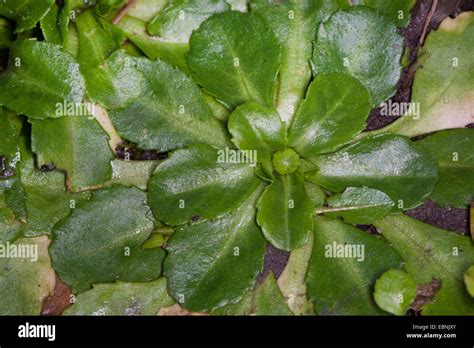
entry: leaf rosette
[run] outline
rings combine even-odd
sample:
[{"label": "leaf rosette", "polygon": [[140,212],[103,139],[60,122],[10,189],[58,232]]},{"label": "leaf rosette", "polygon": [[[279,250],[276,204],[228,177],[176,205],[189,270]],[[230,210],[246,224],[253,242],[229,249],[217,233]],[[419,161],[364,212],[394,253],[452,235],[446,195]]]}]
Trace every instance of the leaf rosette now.
[{"label": "leaf rosette", "polygon": [[[472,86],[472,74],[449,69],[439,72],[434,67],[452,58],[444,46],[461,39],[472,44],[473,15],[463,15],[445,24],[427,40],[428,57],[414,85],[416,99],[424,102],[420,123],[404,118],[376,132],[364,132],[370,111],[394,95],[402,72],[403,40],[397,27],[406,26],[414,1],[394,1],[385,7],[376,1],[357,1],[357,6],[338,0],[223,0],[137,1],[121,13],[122,0],[99,1],[98,5],[66,0],[61,6],[49,0],[33,5],[27,16],[22,12],[31,1],[5,1],[0,6],[0,13],[8,23],[6,40],[0,42],[11,50],[8,68],[0,74],[0,237],[3,242],[46,234],[52,239],[42,265],[50,280],[53,269],[79,297],[66,314],[154,314],[175,303],[188,310],[216,314],[280,315],[295,314],[365,315],[404,314],[415,299],[417,287],[439,278],[443,286],[422,312],[428,314],[474,313],[467,268],[474,262],[471,241],[401,215],[429,198],[441,205],[463,207],[473,198],[473,130],[455,128],[468,124],[472,87],[461,92],[451,90],[448,70],[462,86]],[[291,253],[287,267],[279,280],[271,273],[258,285],[268,245]],[[32,313],[46,294],[21,283],[18,288],[35,298],[34,306],[22,298],[17,307]],[[60,115],[55,108],[57,104],[90,105],[85,115]],[[444,117],[444,104],[453,104],[462,100],[462,115],[450,123]],[[147,162],[129,161],[130,148],[167,159]],[[31,39],[27,31],[39,22],[45,42]],[[441,99],[435,87],[423,88],[433,74],[443,87]],[[379,233],[371,236],[356,226],[374,224]],[[416,142],[408,137],[448,128]],[[452,258],[448,251],[454,247],[464,250],[461,258]],[[461,66],[472,65],[464,52],[458,52]],[[113,159],[111,151],[125,150],[124,160]],[[416,259],[425,244],[430,246],[423,259]],[[0,284],[7,289],[12,273]]]}]

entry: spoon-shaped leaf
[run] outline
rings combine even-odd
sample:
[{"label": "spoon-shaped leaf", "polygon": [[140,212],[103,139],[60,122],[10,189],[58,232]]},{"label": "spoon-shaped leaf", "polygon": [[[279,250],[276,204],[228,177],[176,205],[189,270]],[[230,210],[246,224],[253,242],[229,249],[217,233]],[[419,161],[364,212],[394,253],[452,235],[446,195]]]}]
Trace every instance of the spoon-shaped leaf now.
[{"label": "spoon-shaped leaf", "polygon": [[147,28],[148,32],[152,35],[158,36],[167,41],[187,43],[193,31],[199,28],[200,24],[209,17],[214,14],[230,10],[229,4],[224,0],[179,0],[171,4],[158,14],[152,21],[148,23]]},{"label": "spoon-shaped leaf", "polygon": [[371,235],[339,220],[331,220],[319,217],[315,219],[313,248],[306,279],[309,299],[314,302],[316,313],[322,315],[380,315],[385,313],[375,304],[372,296],[375,282],[383,272],[391,268],[399,268],[402,263],[400,256],[390,245],[379,236]]},{"label": "spoon-shaped leaf", "polygon": [[216,14],[204,22],[192,35],[190,41],[190,52],[187,57],[187,61],[195,79],[199,83],[211,94],[215,96],[227,106],[232,109],[248,101],[255,101],[262,105],[273,106],[277,76],[280,64],[280,47],[272,31],[267,28],[261,17],[255,14],[244,14],[233,11]]},{"label": "spoon-shaped leaf", "polygon": [[320,0],[290,0],[283,2],[279,2],[255,1],[251,3],[252,11],[261,15],[268,27],[272,29],[276,36],[282,49],[282,64],[279,75],[279,85],[277,99],[277,109],[282,119],[289,123],[304,97],[311,78],[310,60],[316,31],[321,21],[338,9],[334,1]]},{"label": "spoon-shaped leaf", "polygon": [[400,136],[382,135],[375,137],[370,137],[348,146],[334,153],[318,157],[315,162],[319,169],[314,175],[313,179],[322,186],[334,192],[341,192],[351,186],[356,187],[365,186],[376,189],[385,193],[395,202],[395,209],[407,209],[417,206],[433,191],[438,177],[436,164],[426,152],[415,147],[410,139]]},{"label": "spoon-shaped leaf", "polygon": [[297,173],[290,175],[276,175],[273,183],[266,188],[257,205],[258,210],[257,221],[268,241],[277,248],[289,251],[300,247],[306,243],[313,227],[313,222],[314,206],[313,202],[306,192],[305,188],[304,181]]},{"label": "spoon-shaped leaf", "polygon": [[45,16],[54,4],[54,0],[4,0],[0,2],[0,16],[16,20],[16,32],[20,33],[28,29],[35,27],[38,22]]},{"label": "spoon-shaped leaf", "polygon": [[164,273],[168,281],[168,289],[170,294],[181,306],[192,311],[209,311],[230,303],[237,303],[244,295],[246,290],[250,289],[254,286],[258,274],[262,270],[265,252],[265,241],[255,221],[255,203],[262,191],[260,187],[238,207],[239,208],[215,220],[186,225],[178,228],[169,241],[167,249],[168,255],[164,264]]},{"label": "spoon-shaped leaf", "polygon": [[38,165],[54,164],[56,168],[66,171],[67,175],[67,184],[70,191],[77,192],[103,183],[111,177],[111,169],[110,162],[114,157],[109,147],[107,134],[103,130],[95,119],[87,116],[66,116],[56,119],[32,120],[32,148],[38,157]]},{"label": "spoon-shaped leaf", "polygon": [[158,278],[161,273],[161,266],[165,253],[161,248],[143,250],[141,244],[147,239],[154,228],[154,224],[147,216],[149,208],[146,204],[146,194],[138,189],[118,186],[113,187],[95,191],[90,200],[79,204],[72,210],[71,214],[56,225],[53,231],[53,241],[49,250],[53,261],[53,267],[61,278],[71,287],[74,292],[82,292],[89,289],[92,284],[113,282],[117,280],[126,281],[146,281]]},{"label": "spoon-shaped leaf", "polygon": [[329,20],[325,22],[320,26],[315,44],[312,62],[316,73],[347,73],[358,79],[367,89],[371,98],[372,105],[377,106],[395,93],[397,83],[400,77],[401,71],[400,59],[403,52],[403,39],[398,33],[395,24],[387,18],[366,7],[355,6],[345,11],[340,11],[331,16]]},{"label": "spoon-shaped leaf", "polygon": [[304,157],[311,158],[319,154],[333,151],[350,141],[365,128],[365,124],[370,110],[370,100],[367,92],[363,85],[350,75],[342,74],[329,74],[317,76],[310,86],[305,99],[297,111],[289,132],[289,145],[296,150]]},{"label": "spoon-shaped leaf", "polygon": [[474,129],[452,129],[438,132],[415,143],[427,151],[436,159],[438,166],[440,179],[437,184],[434,191],[430,196],[433,201],[442,206],[450,205],[455,207],[464,208],[473,200],[474,194]]},{"label": "spoon-shaped leaf", "polygon": [[92,99],[110,109],[109,115],[118,132],[124,138],[136,144],[143,149],[154,149],[162,152],[173,150],[194,143],[208,143],[215,146],[224,147],[230,144],[229,136],[223,124],[214,118],[213,114],[203,97],[199,88],[189,77],[177,69],[160,60],[152,61],[148,59],[129,56],[121,51],[117,51],[91,74],[87,80],[89,93]]},{"label": "spoon-shaped leaf", "polygon": [[160,220],[171,225],[178,225],[202,219],[213,219],[239,206],[253,193],[262,181],[254,174],[254,170],[249,163],[232,163],[231,158],[226,158],[226,153],[239,154],[233,150],[221,150],[202,144],[173,152],[169,158],[158,166],[148,185],[148,201],[154,215]]},{"label": "spoon-shaped leaf", "polygon": [[59,46],[48,43],[28,40],[14,42],[11,47],[8,69],[0,75],[0,104],[20,114],[24,114],[32,118],[41,119],[58,117],[56,112],[58,104],[62,104],[66,101],[73,104],[82,103],[84,96],[84,81],[79,71],[79,66],[72,56],[62,51]]},{"label": "spoon-shaped leaf", "polygon": [[382,274],[380,278],[376,282],[375,286],[374,299],[378,306],[382,309],[396,315],[404,315],[410,307],[411,304],[415,298],[417,293],[417,289],[416,284],[411,275],[400,269],[392,269]]}]

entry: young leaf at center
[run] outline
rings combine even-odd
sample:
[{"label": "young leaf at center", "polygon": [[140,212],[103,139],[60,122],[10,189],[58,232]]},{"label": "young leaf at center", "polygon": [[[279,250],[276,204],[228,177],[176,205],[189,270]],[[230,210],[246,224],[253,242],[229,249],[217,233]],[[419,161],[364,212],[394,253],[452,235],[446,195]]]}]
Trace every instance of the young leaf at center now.
[{"label": "young leaf at center", "polygon": [[257,162],[266,162],[271,160],[274,151],[283,150],[286,145],[286,126],[275,110],[264,107],[254,102],[250,102],[239,107],[230,115],[228,125],[229,130],[233,137],[232,140],[237,147],[242,150],[253,150],[257,151]]}]

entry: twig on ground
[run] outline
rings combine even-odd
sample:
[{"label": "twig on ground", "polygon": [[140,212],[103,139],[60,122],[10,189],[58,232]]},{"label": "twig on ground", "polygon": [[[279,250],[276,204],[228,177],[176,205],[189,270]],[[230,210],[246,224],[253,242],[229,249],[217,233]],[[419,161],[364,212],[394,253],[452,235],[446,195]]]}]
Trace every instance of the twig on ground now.
[{"label": "twig on ground", "polygon": [[438,2],[438,0],[433,0],[433,1],[430,12],[429,12],[425,22],[424,26],[418,45],[420,47],[423,45],[425,38],[427,34],[428,28],[435,13]]}]

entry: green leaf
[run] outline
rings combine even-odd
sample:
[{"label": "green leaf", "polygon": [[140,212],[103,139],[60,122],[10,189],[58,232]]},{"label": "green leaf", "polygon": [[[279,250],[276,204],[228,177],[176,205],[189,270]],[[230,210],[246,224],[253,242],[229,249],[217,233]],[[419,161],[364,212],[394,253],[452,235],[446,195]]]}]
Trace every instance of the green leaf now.
[{"label": "green leaf", "polygon": [[20,177],[17,172],[15,175],[6,179],[0,180],[0,193],[3,192],[5,204],[11,211],[14,215],[16,219],[22,222],[26,221],[25,193]]},{"label": "green leaf", "polygon": [[401,136],[385,135],[374,137],[369,137],[342,149],[337,152],[316,158],[315,163],[319,169],[314,175],[314,180],[322,186],[334,192],[341,192],[350,186],[357,187],[365,186],[376,189],[385,193],[395,202],[395,207],[399,209],[410,209],[420,204],[433,190],[438,177],[436,164],[426,152],[416,148],[410,140]]},{"label": "green leaf", "polygon": [[222,122],[225,123],[228,121],[230,113],[229,109],[228,109],[214,97],[202,91],[202,94],[205,100],[212,111],[215,117]]},{"label": "green leaf", "polygon": [[62,38],[61,31],[58,24],[61,11],[60,7],[56,4],[54,4],[40,22],[40,26],[45,40],[46,41],[53,44],[62,45],[63,41]]},{"label": "green leaf", "polygon": [[54,3],[54,0],[2,0],[0,3],[0,16],[15,20],[16,24],[16,32],[20,33],[28,29],[35,27],[38,22],[45,16]]},{"label": "green leaf", "polygon": [[95,10],[98,16],[105,17],[111,15],[113,11],[114,12],[118,10],[123,6],[125,5],[126,1],[127,0],[101,0],[96,6]]},{"label": "green leaf", "polygon": [[85,192],[77,194],[67,193],[64,174],[57,171],[45,172],[36,169],[32,153],[22,148],[22,161],[19,165],[19,169],[21,176],[21,181],[25,195],[26,219],[26,223],[23,229],[23,235],[29,237],[50,234],[52,229],[56,223],[67,216],[72,208],[80,201],[89,199],[91,193]]},{"label": "green leaf", "polygon": [[[78,35],[76,25],[75,27],[74,22],[78,15],[86,8],[89,3],[82,0],[63,0],[63,5],[60,11],[57,22],[60,33],[63,46],[65,51],[70,52],[71,47],[74,47],[74,50],[78,49],[77,45]],[[74,57],[77,57],[77,54],[73,54]]]},{"label": "green leaf", "polygon": [[92,289],[78,295],[75,300],[74,305],[66,309],[63,315],[109,316],[133,316],[156,315],[161,308],[171,306],[174,302],[168,295],[166,289],[166,281],[163,277],[153,281],[140,283],[134,283],[118,282],[110,284],[100,284],[94,285]]},{"label": "green leaf", "polygon": [[412,137],[433,132],[438,130],[463,127],[474,122],[473,111],[474,105],[474,63],[471,53],[474,46],[474,12],[464,12],[454,19],[447,17],[437,30],[429,34],[424,45],[418,54],[418,68],[415,76],[411,101],[419,110],[418,114],[402,117],[381,131],[387,131]]},{"label": "green leaf", "polygon": [[225,146],[230,144],[224,125],[215,118],[197,86],[187,75],[159,60],[153,61],[143,58],[131,57],[118,50],[107,61],[106,66],[102,66],[92,74],[88,82],[88,90],[92,99],[110,109],[109,115],[119,134],[124,138],[134,143],[141,149],[153,149],[162,152],[173,150],[194,143],[202,142],[221,147]]},{"label": "green leaf", "polygon": [[12,210],[8,206],[5,201],[5,196],[1,188],[0,190],[0,243],[4,244],[9,241],[11,241],[18,237],[20,232],[21,224],[19,221],[15,220],[15,216]]},{"label": "green leaf", "polygon": [[185,59],[185,56],[189,50],[189,46],[187,43],[171,42],[163,41],[158,37],[149,35],[146,29],[147,22],[128,15],[123,18],[118,24],[118,27],[126,37],[142,51],[149,58],[153,60],[159,58],[165,61],[169,64],[177,67],[186,73],[190,73]]},{"label": "green leaf", "polygon": [[230,116],[228,125],[229,130],[233,137],[232,141],[240,150],[253,150],[257,151],[257,162],[266,162],[271,160],[273,152],[279,150],[283,150],[286,145],[286,125],[281,120],[278,114],[274,109],[270,109],[254,102],[250,102],[238,107]]},{"label": "green leaf", "polygon": [[[73,23],[69,23],[66,30],[63,45],[63,50],[71,55],[76,59],[78,55],[79,49],[79,35],[76,27]],[[68,20],[69,22],[69,16],[68,18],[67,16]]]},{"label": "green leaf", "polygon": [[416,284],[411,276],[403,270],[397,269],[392,269],[382,274],[380,278],[376,282],[375,286],[374,299],[378,306],[382,309],[390,313],[401,316],[405,314],[416,297],[417,291]]},{"label": "green leaf", "polygon": [[163,246],[165,243],[165,239],[162,233],[153,233],[145,242],[142,246],[145,249],[151,249]]},{"label": "green leaf", "polygon": [[470,266],[464,275],[464,280],[468,293],[472,296],[470,297],[474,297],[474,265],[472,266]]},{"label": "green leaf", "polygon": [[441,131],[434,134],[417,142],[416,145],[419,145],[432,155],[437,160],[439,175],[440,179],[437,184],[434,191],[429,198],[439,205],[444,206],[450,205],[454,207],[463,208],[467,206],[474,198],[474,163],[474,129],[454,129]]},{"label": "green leaf", "polygon": [[[17,155],[19,153],[18,136],[18,132],[15,127],[12,119],[3,108],[0,108],[0,140],[1,138],[0,147],[0,157],[4,158],[3,166],[13,169],[15,168],[19,158]],[[5,168],[0,168],[0,176],[4,176],[3,169]]]},{"label": "green leaf", "polygon": [[398,27],[404,27],[408,25],[410,18],[410,12],[417,0],[393,0],[386,2],[387,1],[371,0],[363,0],[363,5],[370,7],[376,10],[385,15],[394,21]]},{"label": "green leaf", "polygon": [[84,82],[79,70],[79,66],[69,54],[62,52],[58,46],[46,42],[28,41],[16,41],[11,47],[8,69],[0,75],[0,104],[20,114],[24,114],[33,118],[41,119],[58,117],[56,113],[57,105],[65,102],[77,104],[82,102],[84,95]]},{"label": "green leaf", "polygon": [[367,92],[363,85],[354,78],[345,74],[329,74],[327,75],[318,75],[310,86],[304,101],[298,109],[289,131],[289,145],[296,150],[305,158],[312,158],[319,154],[331,152],[353,140],[354,136],[363,131],[370,109],[370,100]]},{"label": "green leaf", "polygon": [[395,24],[399,27],[404,27],[408,25],[410,18],[410,12],[417,0],[393,0],[389,1],[369,0],[336,0],[340,8],[346,10],[355,5],[363,5],[371,8],[393,20]]},{"label": "green leaf", "polygon": [[394,205],[394,202],[384,193],[380,191],[366,187],[349,187],[341,194],[337,194],[329,198],[327,202],[329,207],[325,208],[321,208],[316,211],[319,213],[323,213],[329,217],[342,217],[346,222],[354,224],[370,224],[388,214]]},{"label": "green leaf", "polygon": [[266,238],[274,247],[289,251],[300,247],[306,243],[313,227],[314,204],[306,192],[303,179],[297,174],[292,175],[276,175],[272,184],[266,188],[257,205],[258,210],[257,221],[261,228]]},{"label": "green leaf", "polygon": [[254,173],[253,168],[247,163],[232,163],[226,160],[224,150],[219,150],[210,146],[201,144],[173,152],[169,158],[158,166],[149,183],[148,190],[148,202],[155,216],[160,220],[174,226],[201,219],[213,219],[227,212],[236,208],[246,200],[260,185],[261,181]]},{"label": "green leaf", "polygon": [[195,79],[202,86],[211,94],[215,96],[229,108],[233,109],[246,102],[255,101],[262,105],[272,107],[274,103],[276,81],[280,64],[280,49],[277,40],[274,35],[265,25],[260,16],[231,11],[215,15],[204,22],[192,35],[190,41],[190,51],[187,57],[187,61]]},{"label": "green leaf", "polygon": [[90,69],[90,71],[87,75],[86,83],[88,96],[94,101],[102,105],[108,109],[122,109],[137,99],[146,87],[146,76],[141,75],[135,67],[139,64],[134,59],[123,50],[117,50],[101,65],[95,68]]},{"label": "green leaf", "polygon": [[298,154],[294,150],[287,148],[282,151],[278,151],[274,153],[272,160],[272,164],[275,170],[279,174],[284,175],[291,174],[297,171],[301,164],[301,160]]},{"label": "green leaf", "polygon": [[311,233],[306,244],[299,248],[292,251],[285,268],[278,280],[278,284],[282,292],[291,311],[296,315],[314,315],[314,306],[308,299],[306,294],[307,290],[305,280],[314,240],[313,234]]},{"label": "green leaf", "polygon": [[[11,244],[7,243],[0,246],[0,252],[4,255],[0,259],[0,292],[2,295],[0,298],[0,315],[39,315],[41,311],[43,299],[52,293],[55,285],[55,276],[54,271],[51,267],[50,258],[48,254],[48,247],[49,241],[47,237],[41,237],[20,239]],[[10,257],[5,257],[8,251]],[[23,257],[18,257],[20,252]],[[16,256],[12,253],[16,250]]]},{"label": "green leaf", "polygon": [[305,180],[305,189],[307,193],[313,202],[313,203],[315,207],[319,207],[323,206],[326,200],[326,195],[322,188],[315,184],[307,180]]},{"label": "green leaf", "polygon": [[50,250],[54,268],[60,277],[77,293],[88,290],[92,284],[113,282],[118,280],[125,281],[147,281],[157,278],[161,273],[161,265],[165,252],[160,248],[144,250],[140,247],[154,229],[153,223],[147,216],[149,208],[146,204],[146,194],[138,189],[115,186],[93,192],[92,197],[89,201],[79,203],[69,216],[56,225],[53,231],[53,240]]},{"label": "green leaf", "polygon": [[372,105],[377,106],[395,93],[401,72],[400,62],[403,51],[403,39],[398,33],[395,24],[384,17],[365,7],[356,6],[344,11],[340,11],[331,16],[329,20],[323,23],[319,28],[313,54],[312,62],[316,73],[347,73],[358,79],[367,89],[371,98]]},{"label": "green leaf", "polygon": [[178,0],[171,4],[163,11],[158,14],[147,26],[148,32],[152,35],[156,35],[165,40],[184,43],[188,43],[190,37],[193,31],[199,28],[201,23],[214,14],[230,10],[230,7],[225,0]]},{"label": "green leaf", "polygon": [[279,88],[277,98],[277,110],[284,121],[289,122],[301,101],[304,97],[311,78],[311,70],[309,62],[312,54],[312,45],[318,24],[338,8],[333,1],[321,0],[291,0],[283,3],[264,4],[253,11],[262,16],[267,26],[272,29],[280,44],[282,51],[282,64],[279,75]]},{"label": "green leaf", "polygon": [[102,184],[111,177],[111,169],[110,162],[114,157],[108,145],[108,138],[106,134],[94,118],[83,116],[66,116],[58,119],[40,120],[32,120],[32,150],[36,153],[39,165],[53,164],[59,169],[66,171],[67,175],[67,186],[70,191],[77,192]]},{"label": "green leaf", "polygon": [[292,315],[279,288],[274,275],[271,271],[262,284],[261,284],[255,289],[249,292],[236,304],[230,304],[218,309],[211,314],[215,315],[240,315],[275,316],[283,316]]},{"label": "green leaf", "polygon": [[246,290],[253,288],[258,275],[263,267],[265,251],[265,242],[255,221],[255,202],[262,192],[259,188],[245,201],[240,204],[238,209],[216,220],[197,223],[178,228],[168,242],[168,256],[165,260],[164,267],[164,273],[168,281],[168,289],[171,296],[186,309],[193,311],[210,311],[230,303],[236,303],[243,297]]},{"label": "green leaf", "polygon": [[19,171],[17,167],[21,159],[20,144],[24,139],[18,136],[22,126],[21,122],[15,115],[5,111],[2,107],[0,109],[0,195],[5,205],[6,215],[14,214],[12,218],[7,219],[10,223],[4,227],[6,229],[0,238],[8,240],[18,231],[19,226],[15,219],[19,221],[24,222],[26,218],[26,211],[23,185],[22,185]]},{"label": "green leaf", "polygon": [[80,64],[81,70],[87,82],[88,74],[91,68],[94,68],[104,63],[104,61],[119,47],[114,41],[109,31],[103,28],[94,15],[93,10],[87,10],[80,14],[75,21],[78,33],[79,45],[79,49],[77,58]]},{"label": "green leaf", "polygon": [[136,161],[116,160],[118,159],[111,161],[112,171],[112,178],[104,185],[120,184],[124,186],[134,186],[142,190],[146,190],[148,182],[153,172],[159,164],[159,161]]},{"label": "green leaf", "polygon": [[374,302],[372,295],[375,282],[382,272],[391,268],[397,268],[401,266],[402,260],[396,251],[380,237],[371,235],[338,220],[330,220],[316,217],[314,229],[314,243],[306,280],[308,288],[308,298],[315,303],[315,312],[320,315],[379,315],[384,314]]},{"label": "green leaf", "polygon": [[389,216],[380,221],[375,223],[376,227],[401,255],[405,262],[405,268],[413,277],[417,284],[428,283],[435,278],[441,280],[441,289],[435,294],[433,303],[427,303],[422,308],[422,315],[474,315],[474,300],[466,291],[463,280],[464,273],[474,261],[474,249],[470,238],[454,232],[443,230],[405,216],[400,216]]}]

